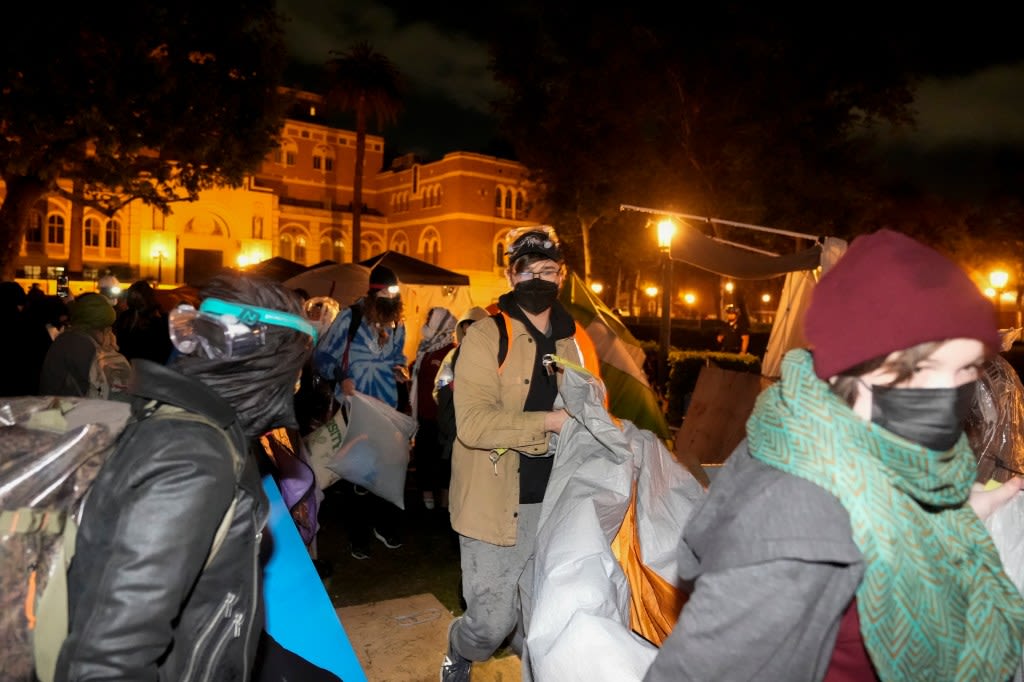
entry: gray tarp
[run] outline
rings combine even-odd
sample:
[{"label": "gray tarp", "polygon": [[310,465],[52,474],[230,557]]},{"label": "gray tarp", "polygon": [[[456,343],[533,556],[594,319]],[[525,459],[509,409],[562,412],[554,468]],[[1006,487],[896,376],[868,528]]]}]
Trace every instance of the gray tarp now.
[{"label": "gray tarp", "polygon": [[705,235],[700,230],[681,222],[672,243],[671,252],[672,258],[720,275],[740,279],[763,279],[781,276],[794,271],[813,270],[820,265],[822,247],[818,244],[797,253],[774,256],[762,254],[719,242]]},{"label": "gray tarp", "polygon": [[657,436],[625,420],[618,426],[603,407],[604,385],[590,374],[567,366],[560,389],[560,401],[574,419],[568,420],[556,440],[554,465],[543,504],[537,541],[533,595],[523,605],[527,631],[523,679],[541,682],[624,682],[640,680],[656,654],[656,647],[632,632],[629,626],[629,584],[609,546],[627,513],[633,481],[637,481],[636,521],[644,563],[669,582],[678,583],[676,551],[684,523],[705,493],[703,486],[673,456]]}]

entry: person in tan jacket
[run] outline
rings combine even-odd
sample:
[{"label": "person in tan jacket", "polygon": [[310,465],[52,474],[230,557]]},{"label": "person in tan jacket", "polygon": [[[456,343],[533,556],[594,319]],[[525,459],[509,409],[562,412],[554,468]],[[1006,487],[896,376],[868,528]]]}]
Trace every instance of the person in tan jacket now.
[{"label": "person in tan jacket", "polygon": [[[555,455],[548,443],[570,416],[562,409],[555,409],[559,376],[542,363],[548,353],[578,364],[582,357],[574,339],[575,321],[557,299],[564,276],[564,259],[554,231],[547,227],[531,227],[510,231],[507,274],[512,290],[499,298],[498,307],[503,315],[473,324],[462,342],[454,392],[457,438],[453,448],[449,506],[452,527],[459,535],[465,612],[449,627],[448,650],[441,667],[441,682],[468,681],[472,662],[488,660],[520,624],[521,603],[527,603],[532,584],[532,563],[541,505]],[[504,359],[499,369],[499,348],[504,329],[507,336]],[[522,637],[512,637],[514,650]]]}]

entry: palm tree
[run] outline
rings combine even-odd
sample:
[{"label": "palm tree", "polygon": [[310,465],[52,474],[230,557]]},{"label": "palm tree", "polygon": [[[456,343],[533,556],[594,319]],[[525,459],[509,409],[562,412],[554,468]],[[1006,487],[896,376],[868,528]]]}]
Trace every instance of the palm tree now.
[{"label": "palm tree", "polygon": [[375,52],[368,42],[358,42],[346,52],[331,52],[338,55],[327,62],[329,80],[326,98],[327,107],[339,111],[356,113],[356,154],[352,206],[352,254],[353,262],[361,261],[361,224],[363,176],[368,116],[373,116],[378,128],[395,121],[401,108],[402,76],[395,66],[387,57]]}]

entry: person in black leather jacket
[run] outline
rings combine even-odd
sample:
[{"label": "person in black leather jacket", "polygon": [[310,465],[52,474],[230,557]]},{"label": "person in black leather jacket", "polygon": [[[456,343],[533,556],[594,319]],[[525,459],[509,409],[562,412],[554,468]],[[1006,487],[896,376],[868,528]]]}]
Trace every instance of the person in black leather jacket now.
[{"label": "person in black leather jacket", "polygon": [[[90,489],[83,511],[75,553],[69,572],[69,630],[57,666],[57,680],[249,680],[263,623],[260,546],[269,506],[250,443],[268,430],[282,426],[296,427],[293,404],[294,387],[311,348],[315,332],[303,318],[299,297],[275,282],[255,278],[224,275],[214,278],[202,292],[200,308],[180,307],[171,314],[172,337],[179,352],[167,367],[142,359],[135,360],[136,380],[131,390],[133,417]],[[150,417],[164,403],[206,417],[210,422]],[[217,528],[234,498],[236,502],[227,536],[210,562],[206,564]],[[245,461],[237,475],[229,441]]]}]

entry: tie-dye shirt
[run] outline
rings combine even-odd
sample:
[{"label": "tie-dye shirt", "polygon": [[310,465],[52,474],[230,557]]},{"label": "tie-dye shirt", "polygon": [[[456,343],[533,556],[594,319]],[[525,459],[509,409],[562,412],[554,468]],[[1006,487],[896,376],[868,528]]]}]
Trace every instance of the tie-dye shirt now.
[{"label": "tie-dye shirt", "polygon": [[314,354],[314,367],[320,375],[330,379],[337,379],[336,395],[341,399],[341,380],[350,377],[354,379],[356,390],[386,402],[393,407],[397,407],[398,396],[394,372],[394,366],[407,366],[407,361],[403,350],[406,334],[404,323],[400,322],[388,329],[388,338],[383,344],[379,343],[379,332],[363,317],[349,348],[349,369],[343,374],[341,368],[353,310],[350,306],[339,313],[326,333],[319,342]]}]

